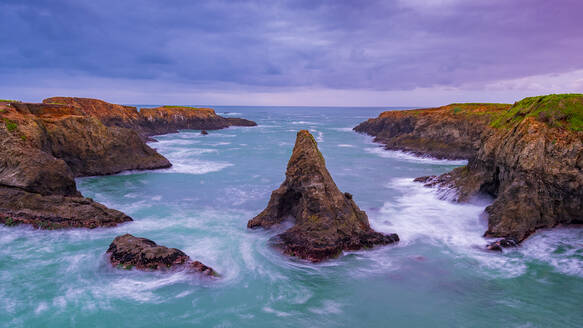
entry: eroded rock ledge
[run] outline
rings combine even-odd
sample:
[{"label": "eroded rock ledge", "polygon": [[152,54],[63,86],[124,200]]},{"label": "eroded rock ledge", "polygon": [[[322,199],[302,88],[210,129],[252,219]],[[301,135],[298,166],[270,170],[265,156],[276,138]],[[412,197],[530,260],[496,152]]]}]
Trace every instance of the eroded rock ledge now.
[{"label": "eroded rock ledge", "polygon": [[383,112],[377,117],[361,123],[352,130],[367,134],[375,137],[374,141],[383,144],[387,150],[400,150],[410,152],[419,155],[428,155],[442,159],[469,159],[477,152],[480,146],[483,131],[487,128],[492,118],[500,113],[509,109],[511,105],[503,104],[491,104],[476,103],[472,104],[455,104],[434,108]]},{"label": "eroded rock ledge", "polygon": [[[503,242],[494,243],[489,246],[495,250],[521,242],[538,229],[554,227],[558,225],[583,223],[583,94],[569,94],[530,97],[516,103],[510,108],[490,117],[487,124],[482,127],[479,148],[470,156],[468,165],[457,169],[438,177],[424,177],[417,180],[432,186],[451,188],[457,192],[457,200],[465,201],[480,193],[492,195],[496,200],[485,210],[488,215],[488,229],[484,235],[490,237],[505,238]],[[439,126],[441,119],[433,114],[427,124]],[[401,116],[412,115],[404,111]],[[389,126],[393,123],[383,123]],[[472,115],[465,119],[470,120]]]},{"label": "eroded rock ledge", "polygon": [[175,248],[169,248],[164,246],[158,245],[153,241],[145,238],[136,237],[129,234],[125,234],[114,239],[110,245],[106,253],[109,258],[110,263],[115,267],[126,269],[130,269],[135,268],[139,270],[149,271],[160,270],[173,270],[182,269],[194,272],[198,272],[208,276],[219,276],[214,270],[198,261],[192,261],[189,256],[180,250]]},{"label": "eroded rock ledge", "polygon": [[288,163],[285,180],[279,188],[272,193],[266,209],[248,222],[248,228],[269,228],[276,224],[281,223],[289,217],[295,218],[295,225],[280,235],[281,245],[285,253],[315,262],[337,256],[344,250],[355,250],[393,243],[399,240],[396,234],[385,235],[374,231],[370,226],[366,213],[359,209],[350,194],[341,192],[336,186],[325,165],[325,161],[312,135],[306,129],[298,132],[292,155]]}]

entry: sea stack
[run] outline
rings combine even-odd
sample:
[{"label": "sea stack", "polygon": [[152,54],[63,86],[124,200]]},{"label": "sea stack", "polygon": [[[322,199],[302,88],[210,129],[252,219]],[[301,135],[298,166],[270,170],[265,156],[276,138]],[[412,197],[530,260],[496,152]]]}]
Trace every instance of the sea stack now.
[{"label": "sea stack", "polygon": [[130,234],[125,234],[115,238],[110,245],[106,253],[109,257],[110,262],[113,266],[125,269],[130,269],[134,268],[145,271],[184,269],[210,276],[218,276],[214,270],[198,261],[192,261],[189,256],[180,250],[175,248],[169,248],[164,246],[158,245],[153,241],[145,238],[136,237]]},{"label": "sea stack", "polygon": [[279,188],[272,192],[271,197],[266,209],[248,222],[248,228],[269,228],[276,224],[281,223],[289,217],[295,218],[295,225],[280,235],[281,245],[285,253],[315,262],[338,256],[344,250],[355,250],[393,243],[399,240],[396,234],[385,235],[374,231],[370,226],[366,213],[359,209],[349,193],[342,193],[335,184],[326,167],[324,159],[313,136],[306,130],[302,130],[297,133],[297,137],[291,158],[288,163],[285,180]]}]

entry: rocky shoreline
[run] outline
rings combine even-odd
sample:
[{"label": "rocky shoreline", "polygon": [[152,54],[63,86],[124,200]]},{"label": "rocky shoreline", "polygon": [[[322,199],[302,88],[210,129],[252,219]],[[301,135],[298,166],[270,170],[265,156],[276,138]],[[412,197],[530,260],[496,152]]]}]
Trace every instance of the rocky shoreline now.
[{"label": "rocky shoreline", "polygon": [[[484,210],[488,217],[488,230],[483,234],[487,237],[503,238],[503,241],[496,241],[488,247],[494,249],[516,245],[524,240],[538,229],[554,227],[560,225],[583,223],[583,94],[568,94],[526,98],[510,106],[495,104],[454,104],[438,108],[383,113],[377,118],[362,123],[353,130],[375,136],[375,141],[385,144],[387,149],[397,149],[444,158],[459,158],[468,159],[468,164],[438,177],[423,177],[416,180],[427,185],[454,189],[457,193],[456,201],[467,201],[478,194],[487,194],[495,197],[494,202]],[[428,145],[423,142],[431,139]]]},{"label": "rocky shoreline", "polygon": [[[111,227],[121,223],[132,221],[130,217],[116,210],[108,208],[88,198],[83,197],[76,187],[75,177],[115,174],[127,170],[145,170],[167,168],[172,165],[168,160],[146,144],[145,140],[151,135],[173,132],[183,128],[194,128],[194,121],[200,129],[217,129],[237,125],[254,126],[254,122],[241,119],[230,120],[216,115],[212,109],[182,108],[183,117],[176,116],[174,107],[162,107],[141,113],[134,107],[111,104],[97,99],[81,98],[56,97],[45,99],[42,103],[0,102],[0,223],[7,225],[29,224],[37,228],[46,229]],[[155,115],[164,118],[154,121],[160,126],[155,129],[151,128],[151,119]],[[185,122],[184,117],[188,112],[191,118]]]}]

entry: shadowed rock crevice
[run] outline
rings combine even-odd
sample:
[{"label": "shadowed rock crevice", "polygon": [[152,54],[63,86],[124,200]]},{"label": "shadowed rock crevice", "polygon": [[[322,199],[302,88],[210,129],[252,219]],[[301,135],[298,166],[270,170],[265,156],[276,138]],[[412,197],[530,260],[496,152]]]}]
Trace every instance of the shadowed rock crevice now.
[{"label": "shadowed rock crevice", "polygon": [[386,235],[376,232],[370,227],[366,213],[358,208],[350,195],[342,193],[337,187],[325,166],[325,161],[318,149],[317,144],[312,135],[306,129],[298,132],[292,155],[288,163],[285,180],[280,187],[271,194],[270,200],[265,210],[248,222],[248,228],[255,228],[259,227],[268,228],[285,220],[290,217],[295,219],[295,225],[290,229],[279,235],[281,246],[286,254],[316,262],[329,258],[338,256],[343,250],[354,250],[392,243],[399,240],[396,234]]}]

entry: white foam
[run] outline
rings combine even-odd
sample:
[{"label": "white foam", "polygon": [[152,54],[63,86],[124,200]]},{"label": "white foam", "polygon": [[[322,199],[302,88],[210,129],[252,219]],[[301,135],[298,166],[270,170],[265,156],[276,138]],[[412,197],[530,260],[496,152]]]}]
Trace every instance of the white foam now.
[{"label": "white foam", "polygon": [[234,112],[224,112],[220,113],[216,113],[219,115],[224,116],[230,116],[243,115],[242,113]]},{"label": "white foam", "polygon": [[356,147],[354,145],[346,144],[339,144],[336,146],[344,148],[352,148]]},{"label": "white foam", "polygon": [[312,307],[308,308],[309,311],[319,315],[332,314],[338,314],[342,313],[341,304],[333,301],[331,300],[325,300],[320,307]]},{"label": "white foam", "polygon": [[296,125],[320,125],[320,123],[318,123],[307,121],[295,121],[291,122],[291,124]]},{"label": "white foam", "polygon": [[389,158],[398,160],[403,161],[417,163],[434,164],[443,165],[466,165],[468,160],[453,160],[439,159],[431,157],[426,157],[418,156],[414,154],[402,151],[386,150],[380,147],[375,147],[373,148],[365,148],[364,150],[369,153],[374,154],[383,158]]},{"label": "white foam", "polygon": [[351,127],[347,127],[345,128],[332,128],[332,130],[343,132],[353,132],[353,128]]}]

